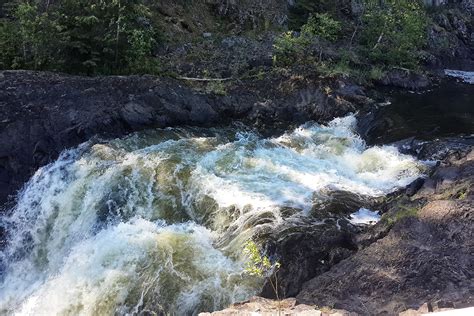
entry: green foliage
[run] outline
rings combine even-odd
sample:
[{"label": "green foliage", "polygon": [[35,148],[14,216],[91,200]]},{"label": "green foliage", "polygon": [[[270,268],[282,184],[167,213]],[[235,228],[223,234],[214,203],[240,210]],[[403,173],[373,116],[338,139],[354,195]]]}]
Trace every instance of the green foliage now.
[{"label": "green foliage", "polygon": [[18,49],[17,44],[17,37],[13,34],[15,34],[15,28],[9,23],[5,21],[0,21],[0,69],[5,69],[9,68],[13,65],[15,57],[16,57]]},{"label": "green foliage", "polygon": [[378,66],[375,66],[370,69],[368,77],[372,80],[380,80],[385,76],[385,72],[382,68]]},{"label": "green foliage", "polygon": [[60,70],[73,73],[100,74],[159,72],[159,65],[152,55],[153,48],[157,45],[158,32],[151,22],[151,12],[142,0],[113,0],[109,1],[93,0],[66,0],[45,4],[41,1],[30,1],[20,0],[10,2],[11,11],[9,19],[5,19],[0,25],[0,41],[5,44],[6,52],[0,55],[2,68],[11,68]]},{"label": "green foliage", "polygon": [[327,62],[322,62],[318,64],[317,68],[320,74],[324,77],[339,77],[337,76],[347,77],[353,74],[353,71],[349,64],[346,60],[341,60],[335,63]]},{"label": "green foliage", "polygon": [[310,16],[306,24],[301,27],[301,32],[305,37],[317,36],[330,41],[335,41],[339,38],[341,31],[341,23],[332,18],[331,16],[326,13],[321,14],[317,14]]},{"label": "green foliage", "polygon": [[29,2],[21,2],[11,7],[11,14],[14,18],[13,22],[5,19],[0,24],[0,40],[2,44],[2,52],[0,56],[0,63],[3,68],[7,68],[46,69],[53,62],[57,64],[60,58],[59,53],[61,51],[56,49],[57,43],[61,43],[64,39],[60,32],[60,28],[54,20],[50,18],[49,13],[40,14],[37,5]]},{"label": "green foliage", "polygon": [[399,66],[410,68],[416,67],[419,61],[419,50],[426,44],[426,30],[428,19],[422,3],[417,0],[386,0],[382,1],[370,0],[366,0],[365,6],[365,11],[362,17],[363,26],[360,43],[363,45],[363,52],[369,59],[373,63],[380,63],[388,65]]},{"label": "green foliage", "polygon": [[144,30],[134,29],[130,34],[128,38],[128,43],[129,45],[127,55],[127,62],[129,69],[131,73],[158,73],[160,70],[160,66],[159,61],[155,58],[150,57],[150,53],[153,49],[156,44],[157,43],[153,33],[149,30]]},{"label": "green foliage", "polygon": [[332,14],[336,14],[339,8],[341,8],[341,0],[296,0],[294,6],[291,7],[289,11],[289,28],[293,30],[299,30],[306,23],[310,16],[319,13],[328,12]]},{"label": "green foliage", "polygon": [[274,65],[283,66],[295,63],[304,52],[304,50],[308,45],[307,39],[303,37],[299,36],[295,36],[294,32],[288,31],[283,33],[275,39],[273,46],[274,50],[273,61]]},{"label": "green foliage", "polygon": [[[248,241],[244,247],[244,254],[248,256],[249,261],[246,263],[245,272],[250,275],[254,276],[263,277],[267,276],[268,273],[272,271],[274,267],[267,256],[261,254],[259,248],[256,243],[252,241]],[[279,263],[274,264],[279,266]]]},{"label": "green foliage", "polygon": [[263,277],[267,277],[273,289],[278,300],[279,300],[278,281],[277,274],[276,274],[281,266],[279,262],[271,263],[270,259],[266,256],[261,254],[260,250],[256,243],[252,241],[248,241],[244,246],[244,253],[248,258],[245,268],[246,273],[252,276]]},{"label": "green foliage", "polygon": [[208,82],[207,82],[205,91],[208,93],[212,93],[214,94],[223,96],[227,95],[227,92],[225,83],[222,81],[210,81]]},{"label": "green foliage", "polygon": [[416,217],[418,215],[419,209],[415,207],[408,207],[402,206],[396,213],[390,216],[388,214],[383,216],[382,219],[387,225],[391,226],[398,222],[399,221],[404,218],[412,217]]},{"label": "green foliage", "polygon": [[333,41],[337,40],[340,35],[341,29],[341,24],[337,21],[327,14],[317,14],[313,16],[310,16],[306,24],[302,26],[299,36],[293,31],[284,32],[278,37],[276,39],[274,43],[274,62],[278,65],[288,65],[293,63],[305,56],[307,47],[311,44],[314,38],[318,37],[326,40]]}]

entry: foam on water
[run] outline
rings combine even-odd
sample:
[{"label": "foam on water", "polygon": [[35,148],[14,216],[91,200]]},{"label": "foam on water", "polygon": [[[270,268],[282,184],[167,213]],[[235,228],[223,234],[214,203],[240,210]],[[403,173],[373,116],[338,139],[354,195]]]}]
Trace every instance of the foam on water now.
[{"label": "foam on water", "polygon": [[193,174],[193,179],[199,186],[198,191],[212,197],[221,206],[237,206],[240,210],[249,205],[254,209],[284,206],[306,209],[310,207],[313,192],[329,187],[333,189],[346,190],[373,196],[385,194],[397,187],[406,185],[420,175],[420,165],[411,157],[399,154],[396,148],[385,146],[366,149],[364,142],[352,131],[355,124],[355,118],[351,116],[335,120],[326,127],[315,124],[307,124],[290,133],[277,138],[259,140],[253,135],[240,135],[238,141],[222,145],[202,158]]},{"label": "foam on water", "polygon": [[474,84],[474,72],[470,71],[452,70],[447,70],[449,69],[445,70],[445,74],[448,76],[460,79],[466,83],[470,84]]},{"label": "foam on water", "polygon": [[353,224],[372,225],[378,222],[381,218],[381,216],[378,211],[372,211],[365,208],[361,208],[356,212],[352,214],[351,215],[349,221]]},{"label": "foam on water", "polygon": [[234,301],[245,299],[257,292],[263,281],[244,275],[243,270],[242,246],[244,241],[266,228],[274,228],[286,218],[279,212],[282,207],[298,209],[303,215],[311,208],[318,192],[346,190],[363,195],[380,196],[408,184],[422,174],[424,166],[412,157],[400,154],[395,148],[387,146],[367,148],[363,140],[354,133],[355,117],[349,116],[331,122],[326,126],[309,123],[279,137],[263,138],[251,131],[239,129],[168,129],[134,134],[128,137],[100,144],[87,143],[75,149],[64,152],[57,161],[39,170],[21,192],[16,208],[1,221],[9,233],[9,243],[0,258],[4,268],[0,288],[0,312],[28,315],[127,314],[148,310],[184,314],[221,308]]},{"label": "foam on water", "polygon": [[192,224],[161,226],[142,219],[134,219],[129,222],[116,225],[78,243],[69,252],[59,270],[36,287],[17,313],[23,315],[93,314],[104,315],[114,314],[117,310],[121,313],[131,313],[146,305],[148,309],[159,310],[179,310],[181,314],[192,312],[201,304],[207,300],[206,308],[218,308],[233,301],[246,298],[254,292],[251,286],[246,286],[240,272],[243,268],[212,247],[211,233],[202,227]]}]

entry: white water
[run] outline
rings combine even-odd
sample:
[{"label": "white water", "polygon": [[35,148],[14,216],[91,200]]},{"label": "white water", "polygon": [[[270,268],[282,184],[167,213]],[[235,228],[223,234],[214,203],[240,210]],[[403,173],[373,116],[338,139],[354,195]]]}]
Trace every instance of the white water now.
[{"label": "white water", "polygon": [[380,196],[408,184],[422,174],[424,166],[411,157],[402,155],[394,148],[386,146],[369,148],[353,131],[355,117],[349,116],[323,126],[308,123],[293,131],[276,138],[263,139],[253,132],[234,129],[170,129],[139,133],[103,144],[85,144],[76,149],[64,152],[57,161],[39,170],[25,187],[12,214],[1,221],[10,231],[9,247],[1,253],[4,270],[0,287],[0,313],[24,315],[94,315],[133,314],[146,310],[185,314],[222,308],[231,302],[245,299],[257,292],[262,281],[246,275],[243,270],[242,246],[244,241],[266,229],[273,229],[285,220],[279,208],[288,207],[298,209],[302,217],[310,209],[315,198],[325,198],[317,192],[332,190],[346,190],[363,195]]},{"label": "white water", "polygon": [[448,76],[460,79],[466,83],[470,84],[474,84],[474,72],[463,71],[459,70],[447,70],[449,69],[445,70],[445,74]]},{"label": "white water", "polygon": [[349,221],[353,224],[372,225],[378,222],[381,218],[381,216],[378,211],[372,211],[365,208],[361,208],[356,212],[352,214],[351,215]]}]

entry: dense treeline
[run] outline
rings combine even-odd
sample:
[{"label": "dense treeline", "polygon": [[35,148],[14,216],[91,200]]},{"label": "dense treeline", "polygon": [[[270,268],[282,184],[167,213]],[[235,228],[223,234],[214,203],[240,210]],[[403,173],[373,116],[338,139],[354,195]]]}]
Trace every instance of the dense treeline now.
[{"label": "dense treeline", "polygon": [[416,67],[422,57],[420,50],[426,45],[428,18],[422,0],[366,0],[363,14],[361,18],[362,29],[361,33],[360,42],[363,48],[363,53],[368,56],[369,60],[373,63],[379,63],[391,65],[398,65],[410,68]]},{"label": "dense treeline", "polygon": [[285,33],[276,42],[277,53],[283,53],[283,60],[294,62],[297,57],[299,49],[302,53],[311,42],[311,38],[315,36],[334,42],[339,39],[345,39],[342,49],[354,51],[361,57],[366,59],[368,63],[386,66],[400,66],[408,68],[416,68],[422,58],[421,50],[426,44],[428,17],[422,0],[367,0],[353,1],[359,4],[359,11],[356,18],[350,17],[352,9],[350,5],[351,1],[335,0],[298,0],[290,13],[289,29],[300,31],[298,36],[293,36],[293,32]]},{"label": "dense treeline", "polygon": [[33,1],[18,0],[5,3],[2,9],[3,18],[0,24],[0,68],[47,70],[54,70],[87,74],[98,74],[157,72],[158,65],[151,55],[159,34],[152,22],[152,11],[140,0],[37,0]]},{"label": "dense treeline", "polygon": [[[1,0],[0,5],[0,69],[19,69],[52,70],[83,74],[111,74],[156,73],[160,72],[159,61],[153,53],[162,40],[156,21],[160,18],[158,10],[150,0]],[[349,50],[363,59],[362,63],[413,68],[417,67],[421,57],[420,51],[425,44],[427,16],[421,0],[359,0],[360,12],[356,15],[351,12],[350,1],[338,0],[295,0],[289,12],[288,30],[276,38],[274,58],[276,65],[284,66],[299,62],[309,63],[306,54],[314,39],[321,39],[338,44],[344,52]]]}]

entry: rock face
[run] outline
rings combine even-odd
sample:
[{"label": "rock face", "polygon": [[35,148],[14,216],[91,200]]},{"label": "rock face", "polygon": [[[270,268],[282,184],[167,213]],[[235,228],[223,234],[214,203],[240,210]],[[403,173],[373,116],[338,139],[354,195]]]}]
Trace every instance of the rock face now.
[{"label": "rock face", "polygon": [[474,69],[474,1],[470,0],[456,1],[458,4],[451,8],[435,13],[432,18],[433,22],[430,26],[428,32],[428,53],[425,57],[426,63],[430,66],[436,68],[442,67],[447,68],[471,70]]},{"label": "rock face", "polygon": [[[96,135],[104,137],[118,137],[131,132],[148,128],[184,125],[216,125],[234,120],[240,120],[266,128],[279,123],[297,123],[311,120],[324,121],[356,110],[356,105],[344,99],[351,99],[337,92],[347,84],[334,81],[331,94],[326,94],[320,87],[320,83],[314,80],[296,81],[290,78],[266,79],[242,85],[231,83],[225,94],[203,93],[189,87],[182,81],[146,76],[88,78],[46,73],[15,71],[2,71],[0,77],[0,204],[4,203],[8,196],[15,193],[37,168],[55,159],[61,151],[85,141]],[[353,95],[352,99],[361,99]]]},{"label": "rock face", "polygon": [[382,79],[377,82],[378,83],[386,86],[390,86],[407,89],[414,90],[422,89],[427,88],[430,84],[430,80],[426,75],[414,72],[407,69],[392,69],[384,75]]},{"label": "rock face", "polygon": [[421,145],[415,149],[422,157],[431,157],[441,159],[441,163],[435,168],[431,176],[422,183],[417,184],[410,193],[387,198],[380,207],[386,212],[379,223],[368,232],[358,237],[356,242],[360,250],[356,254],[334,266],[327,272],[306,283],[296,299],[300,303],[327,306],[343,309],[364,315],[377,314],[393,315],[411,308],[417,309],[426,302],[431,306],[460,308],[474,304],[474,148],[474,139],[458,141],[454,140],[442,141]]}]

